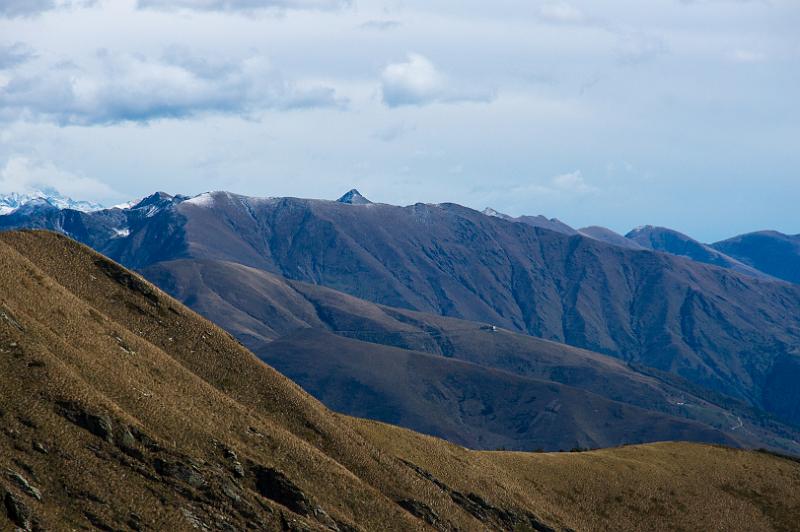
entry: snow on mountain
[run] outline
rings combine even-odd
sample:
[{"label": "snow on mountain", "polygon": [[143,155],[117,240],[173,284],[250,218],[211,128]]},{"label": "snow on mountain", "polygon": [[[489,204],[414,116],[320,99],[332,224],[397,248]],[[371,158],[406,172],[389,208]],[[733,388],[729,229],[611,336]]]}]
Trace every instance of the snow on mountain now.
[{"label": "snow on mountain", "polygon": [[90,201],[74,200],[60,194],[57,190],[50,188],[45,188],[40,190],[36,190],[29,193],[18,193],[14,192],[4,195],[0,195],[0,215],[6,215],[11,213],[22,207],[27,206],[33,207],[40,206],[51,206],[58,209],[70,209],[85,212],[91,212],[101,210],[105,207],[101,205]]}]

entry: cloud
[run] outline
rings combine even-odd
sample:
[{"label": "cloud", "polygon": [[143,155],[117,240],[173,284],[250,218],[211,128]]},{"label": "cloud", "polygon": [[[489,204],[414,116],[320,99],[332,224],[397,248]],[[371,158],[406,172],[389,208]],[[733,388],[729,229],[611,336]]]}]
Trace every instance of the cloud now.
[{"label": "cloud", "polygon": [[365,30],[387,31],[390,30],[395,29],[401,26],[401,22],[394,20],[370,20],[359,25],[359,28]]},{"label": "cloud", "polygon": [[643,33],[621,30],[611,31],[618,37],[617,54],[618,60],[622,65],[633,66],[642,64],[653,60],[669,51],[667,45],[661,38]]},{"label": "cloud", "polygon": [[3,70],[15,67],[28,61],[35,56],[34,49],[23,43],[18,42],[10,45],[0,45],[0,70]]},{"label": "cloud", "polygon": [[0,17],[12,18],[23,17],[30,17],[35,16],[47,11],[64,8],[83,7],[88,7],[96,4],[98,0],[0,0]]},{"label": "cloud", "polygon": [[459,88],[437,69],[435,65],[425,57],[419,54],[411,53],[404,62],[390,64],[384,69],[381,79],[381,85],[383,102],[390,107],[398,107],[406,105],[424,105],[434,103],[452,103],[468,101],[479,102],[491,101],[494,96],[493,92],[476,89],[470,91]]},{"label": "cloud", "polygon": [[538,13],[540,19],[547,22],[562,24],[579,24],[587,21],[586,15],[578,8],[565,2],[546,2],[539,6]]},{"label": "cloud", "polygon": [[237,61],[230,61],[201,58],[182,51],[170,51],[157,61],[136,55],[99,51],[93,59],[80,64],[70,63],[51,65],[36,73],[14,76],[0,90],[0,118],[51,122],[61,125],[104,125],[129,122],[143,122],[173,118],[190,118],[206,114],[227,114],[250,116],[267,109],[284,110],[320,107],[342,107],[347,103],[330,87],[292,82],[284,79],[261,57],[252,57]]},{"label": "cloud", "polygon": [[137,5],[138,9],[146,9],[167,11],[184,10],[230,12],[250,12],[262,10],[280,10],[295,9],[318,10],[332,10],[344,8],[351,4],[351,0],[138,0]]},{"label": "cloud", "polygon": [[386,142],[392,142],[417,129],[413,126],[409,126],[403,123],[399,123],[381,129],[372,134],[373,138]]},{"label": "cloud", "polygon": [[535,183],[531,183],[519,185],[511,188],[510,190],[513,197],[520,198],[535,196],[548,196],[552,198],[567,196],[572,196],[592,194],[600,190],[586,182],[580,170],[575,171],[553,177],[547,184]]},{"label": "cloud", "polygon": [[0,194],[17,193],[30,193],[45,189],[54,189],[66,196],[80,200],[101,201],[109,199],[117,199],[121,196],[105,183],[58,168],[52,162],[33,161],[24,157],[12,157],[6,163],[4,167],[0,168]]},{"label": "cloud", "polygon": [[742,49],[733,51],[730,55],[730,59],[735,62],[740,63],[760,63],[766,61],[767,57],[766,54],[759,52],[751,50],[740,50]]},{"label": "cloud", "polygon": [[598,190],[597,188],[588,184],[583,177],[581,171],[574,171],[574,172],[558,175],[552,179],[552,187],[559,191],[576,194],[584,194],[593,193]]}]

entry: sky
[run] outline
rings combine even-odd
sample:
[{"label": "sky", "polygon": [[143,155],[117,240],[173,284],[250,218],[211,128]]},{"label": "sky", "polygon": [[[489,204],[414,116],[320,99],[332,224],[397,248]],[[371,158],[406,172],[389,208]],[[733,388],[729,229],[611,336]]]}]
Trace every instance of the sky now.
[{"label": "sky", "polygon": [[602,225],[623,233],[640,224],[666,225],[708,242],[765,228],[800,234],[800,4],[797,0],[493,0],[0,0],[0,194],[49,185],[72,197],[114,204],[160,190],[191,195],[211,190],[227,190],[248,195],[336,198],[354,186],[373,201],[397,204],[456,202],[479,210],[488,206],[511,215],[544,214],[575,226]]}]

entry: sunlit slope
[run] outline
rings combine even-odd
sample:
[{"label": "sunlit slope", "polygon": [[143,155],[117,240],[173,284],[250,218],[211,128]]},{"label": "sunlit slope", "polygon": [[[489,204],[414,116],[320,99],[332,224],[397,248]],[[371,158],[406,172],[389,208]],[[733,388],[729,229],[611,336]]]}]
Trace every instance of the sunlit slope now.
[{"label": "sunlit slope", "polygon": [[[0,236],[0,459],[2,463],[0,529],[41,527],[52,530],[75,528],[174,530],[288,529],[293,530],[505,530],[592,529],[613,518],[617,529],[635,529],[641,522],[639,493],[627,491],[636,478],[647,487],[647,471],[659,471],[659,480],[676,492],[687,482],[716,486],[717,479],[736,479],[735,490],[698,490],[696,504],[653,522],[656,528],[675,529],[727,509],[726,520],[749,529],[786,529],[797,521],[800,465],[780,457],[677,444],[670,468],[644,451],[629,472],[622,460],[629,449],[587,454],[542,455],[477,453],[403,430],[336,415],[236,343],[230,336],[129,272],[70,240],[47,233],[9,233]],[[612,499],[572,500],[593,484],[609,486]],[[726,453],[730,460],[717,462],[714,477],[707,474],[712,453]],[[752,499],[768,501],[779,511],[759,513]],[[559,480],[546,459],[563,464]],[[620,479],[633,479],[615,491]],[[748,464],[751,476],[738,473]],[[592,456],[615,458],[592,461]]]}]

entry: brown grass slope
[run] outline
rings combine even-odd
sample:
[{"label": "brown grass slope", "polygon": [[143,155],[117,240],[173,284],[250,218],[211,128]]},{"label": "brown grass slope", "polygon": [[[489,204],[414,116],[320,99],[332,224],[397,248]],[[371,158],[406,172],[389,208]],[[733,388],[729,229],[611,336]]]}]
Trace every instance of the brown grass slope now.
[{"label": "brown grass slope", "polygon": [[[65,238],[45,233],[5,233],[0,238],[0,529],[192,530],[292,529],[297,530],[438,530],[638,529],[646,517],[650,529],[706,529],[789,530],[800,518],[800,464],[775,456],[696,445],[647,446],[581,454],[541,455],[474,452],[402,430],[334,414],[255,357],[220,330],[128,271]],[[644,513],[656,504],[661,512]]]}]

